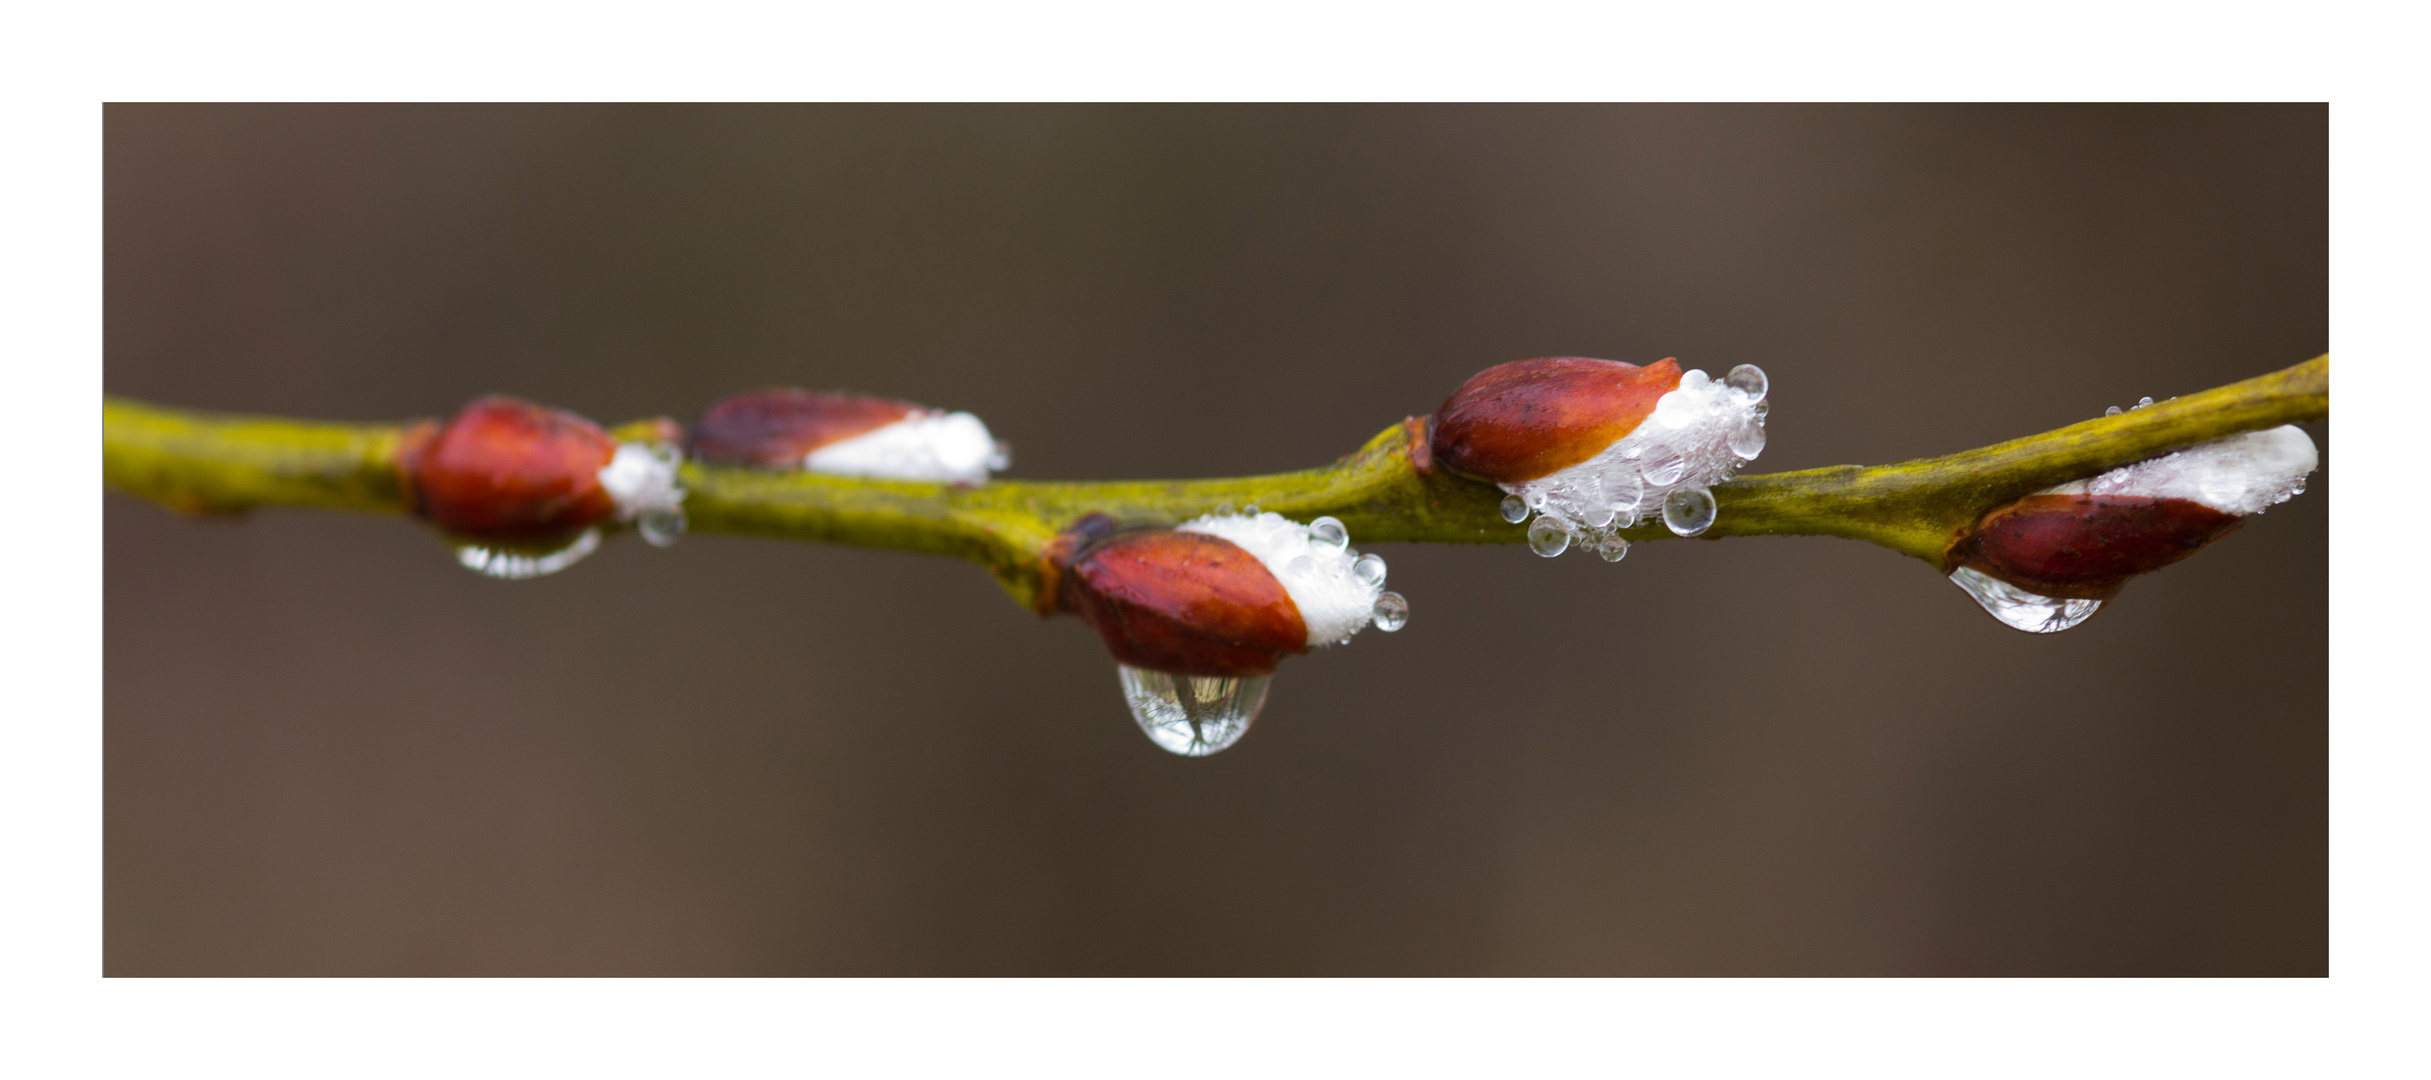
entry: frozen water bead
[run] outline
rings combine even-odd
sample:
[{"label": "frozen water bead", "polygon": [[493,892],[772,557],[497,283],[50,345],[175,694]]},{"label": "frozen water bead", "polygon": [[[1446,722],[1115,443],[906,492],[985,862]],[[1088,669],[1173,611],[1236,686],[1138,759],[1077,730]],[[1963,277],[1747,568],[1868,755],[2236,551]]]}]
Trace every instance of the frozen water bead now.
[{"label": "frozen water bead", "polygon": [[1326,517],[1304,526],[1273,512],[1235,515],[1208,515],[1178,525],[1178,531],[1202,533],[1228,541],[1251,553],[1281,583],[1306,624],[1310,648],[1340,643],[1368,625],[1384,579],[1383,559],[1348,548],[1348,536],[1340,521]]},{"label": "frozen water bead", "polygon": [[1743,364],[1728,383],[1712,380],[1703,370],[1684,372],[1677,388],[1661,396],[1645,422],[1588,460],[1538,479],[1499,485],[1542,516],[1591,533],[1631,528],[1666,504],[1666,497],[1679,490],[1708,488],[1729,478],[1740,464],[1762,452],[1769,386],[1760,370]]},{"label": "frozen water bead", "polygon": [[2079,625],[2098,611],[2104,602],[2090,599],[2062,599],[2043,596],[1966,567],[1962,567],[1950,575],[1950,580],[1964,590],[1988,613],[2009,627],[2032,633],[2055,633]]},{"label": "frozen water bead", "polygon": [[2099,476],[2046,489],[2045,494],[2127,495],[2191,500],[2221,512],[2242,516],[2257,513],[2303,492],[2305,478],[2318,467],[2318,450],[2308,434],[2291,424],[2274,428],[2239,434],[2105,472]]},{"label": "frozen water bead", "polygon": [[856,436],[821,446],[805,455],[802,467],[813,472],[889,479],[976,484],[986,482],[990,472],[1008,467],[1009,451],[992,437],[982,420],[967,412],[942,413],[921,412]]},{"label": "frozen water bead", "polygon": [[1118,664],[1118,673],[1128,707],[1143,732],[1160,748],[1183,756],[1204,756],[1224,750],[1241,740],[1265,704],[1271,676],[1213,677],[1178,675]]}]

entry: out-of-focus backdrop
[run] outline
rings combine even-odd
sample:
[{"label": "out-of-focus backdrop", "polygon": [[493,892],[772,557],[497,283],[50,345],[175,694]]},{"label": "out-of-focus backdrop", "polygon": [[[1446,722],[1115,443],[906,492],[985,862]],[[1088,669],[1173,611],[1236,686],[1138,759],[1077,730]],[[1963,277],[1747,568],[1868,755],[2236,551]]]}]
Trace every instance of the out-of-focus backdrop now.
[{"label": "out-of-focus backdrop", "polygon": [[[1024,614],[974,566],[909,555],[702,535],[658,551],[626,539],[557,578],[481,580],[407,520],[295,511],[200,523],[112,494],[106,529],[106,971],[111,974],[2326,974],[2327,427],[2313,490],[2059,636],[2011,632],[1922,565],[1855,541],[1779,538],[1644,544],[1618,565],[1504,547],[1376,546],[1414,609],[1408,629],[1285,664],[1259,725],[1232,751],[1193,761],[1154,748],[1125,715],[1111,664],[1081,624]],[[1492,363],[1550,353],[1768,370],[1776,404],[1760,471],[1895,460],[1971,447],[2277,369],[2328,348],[2325,107],[112,107],[106,110],[106,390],[182,406],[354,420],[444,414],[482,392],[518,393],[608,421],[696,412],[725,393],[772,383],[858,389],[976,411],[1016,447],[1016,477],[1241,475],[1326,462]]]}]

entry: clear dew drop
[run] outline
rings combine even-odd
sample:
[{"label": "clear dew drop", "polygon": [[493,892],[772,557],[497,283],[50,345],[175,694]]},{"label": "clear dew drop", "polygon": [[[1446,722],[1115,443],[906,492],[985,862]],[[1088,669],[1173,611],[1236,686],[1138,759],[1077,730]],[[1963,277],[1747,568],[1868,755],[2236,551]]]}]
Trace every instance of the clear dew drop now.
[{"label": "clear dew drop", "polygon": [[1409,606],[1405,597],[1396,592],[1386,591],[1377,598],[1372,609],[1371,621],[1378,630],[1389,633],[1397,631],[1405,626],[1408,620]]},{"label": "clear dew drop", "polygon": [[684,534],[688,527],[688,519],[681,509],[658,508],[643,512],[636,521],[637,532],[646,542],[656,547],[668,547]]},{"label": "clear dew drop", "polygon": [[1527,534],[1529,545],[1536,554],[1548,558],[1560,556],[1570,545],[1572,538],[1571,529],[1566,523],[1549,517],[1540,516],[1530,527]]},{"label": "clear dew drop", "polygon": [[1250,517],[1257,517],[1262,513],[1261,508],[1256,504],[1253,503],[1246,506],[1242,509],[1242,515]]},{"label": "clear dew drop", "polygon": [[1235,516],[1236,510],[1234,504],[1229,501],[1219,503],[1212,512],[1212,516],[1223,517]]},{"label": "clear dew drop", "polygon": [[1662,510],[1663,523],[1675,534],[1684,537],[1696,536],[1707,530],[1715,522],[1718,511],[1716,503],[1710,491],[1700,487],[1675,489],[1666,496]]},{"label": "clear dew drop", "polygon": [[1751,418],[1732,431],[1728,439],[1728,447],[1733,454],[1744,461],[1756,459],[1765,447],[1767,438],[1764,426]]},{"label": "clear dew drop", "polygon": [[1308,528],[1314,545],[1324,549],[1338,552],[1347,549],[1349,539],[1346,527],[1339,519],[1329,516],[1321,516],[1310,522]]},{"label": "clear dew drop", "polygon": [[1641,471],[1647,484],[1660,487],[1676,483],[1686,475],[1688,464],[1683,455],[1671,454],[1641,466]]},{"label": "clear dew drop", "polygon": [[1118,674],[1128,707],[1143,732],[1162,749],[1183,756],[1206,756],[1231,747],[1246,733],[1264,705],[1272,676],[1220,677],[1177,675],[1118,664]]},{"label": "clear dew drop", "polygon": [[2077,626],[2096,613],[2103,605],[2103,601],[2053,598],[2033,593],[1968,567],[1962,567],[1950,575],[1950,580],[1969,594],[1986,612],[2012,628],[2032,633],[2056,633]]},{"label": "clear dew drop", "polygon": [[455,553],[460,565],[484,576],[506,580],[525,580],[549,575],[570,567],[598,549],[602,540],[596,528],[586,530],[564,546],[556,549],[528,549],[467,543],[458,545]]},{"label": "clear dew drop", "polygon": [[1516,524],[1525,520],[1531,511],[1526,500],[1514,494],[1506,497],[1500,504],[1500,516],[1508,523]]},{"label": "clear dew drop", "polygon": [[2134,408],[2139,409],[2151,406],[2155,403],[2154,399],[2149,396],[2144,396],[2139,398],[2138,402]]},{"label": "clear dew drop", "polygon": [[1609,563],[1621,561],[1628,553],[1630,545],[1627,540],[1616,535],[1611,535],[1599,540],[1595,546],[1596,553],[1602,560]]},{"label": "clear dew drop", "polygon": [[2112,417],[2122,415],[2124,411],[2120,406],[2113,405],[2106,408],[2104,415],[2106,417]]},{"label": "clear dew drop", "polygon": [[1370,586],[1382,586],[1386,580],[1387,568],[1386,562],[1380,556],[1371,553],[1362,555],[1353,563],[1352,572],[1362,582]]},{"label": "clear dew drop", "polygon": [[1751,401],[1763,401],[1768,395],[1769,379],[1761,368],[1751,364],[1740,364],[1731,369],[1725,377],[1725,385],[1748,396]]}]

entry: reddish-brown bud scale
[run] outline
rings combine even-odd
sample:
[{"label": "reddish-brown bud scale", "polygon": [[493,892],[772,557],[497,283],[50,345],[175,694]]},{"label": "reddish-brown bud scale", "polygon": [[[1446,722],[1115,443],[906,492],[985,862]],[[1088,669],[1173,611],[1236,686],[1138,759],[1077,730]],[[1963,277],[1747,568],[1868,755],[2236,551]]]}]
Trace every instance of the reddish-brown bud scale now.
[{"label": "reddish-brown bud scale", "polygon": [[1510,362],[1486,369],[1465,382],[1437,411],[1430,448],[1434,463],[1459,474],[1502,484],[1536,479],[1588,460],[1636,428],[1652,411],[1663,395],[1678,387],[1683,373],[1673,357],[1645,366],[1580,357],[1548,357]]},{"label": "reddish-brown bud scale", "polygon": [[822,393],[792,388],[768,388],[735,395],[711,405],[693,428],[690,455],[705,462],[796,468],[812,450],[887,426],[920,411],[920,406],[901,401],[844,393]]},{"label": "reddish-brown bud scale", "polygon": [[417,428],[400,443],[399,466],[416,512],[449,532],[472,538],[506,541],[537,541],[561,538],[613,516],[617,507],[597,475],[616,453],[616,441],[598,426],[576,415],[510,397],[493,396],[474,401],[434,432]]},{"label": "reddish-brown bud scale", "polygon": [[1060,608],[1087,621],[1119,663],[1178,675],[1239,677],[1270,674],[1285,657],[1307,652],[1307,625],[1282,583],[1251,553],[1225,540],[1205,534],[1157,529],[1120,533],[1082,549],[1058,578]]},{"label": "reddish-brown bud scale", "polygon": [[2106,600],[2115,596],[2129,579],[2173,564],[2240,528],[2244,519],[2186,499],[2114,495],[2059,494],[2030,496],[1991,512],[1950,547],[1946,561],[1953,567],[1967,566],[2039,594],[2056,598]]}]

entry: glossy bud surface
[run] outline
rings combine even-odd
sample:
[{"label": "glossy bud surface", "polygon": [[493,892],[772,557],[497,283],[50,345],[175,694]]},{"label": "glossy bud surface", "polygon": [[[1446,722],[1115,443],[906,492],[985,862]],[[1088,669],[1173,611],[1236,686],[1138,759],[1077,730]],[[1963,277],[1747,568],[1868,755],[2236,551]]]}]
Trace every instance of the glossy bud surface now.
[{"label": "glossy bud surface", "polygon": [[1175,675],[1238,677],[1269,674],[1283,658],[1307,651],[1307,626],[1282,583],[1252,554],[1230,541],[1200,533],[1157,529],[1120,533],[1082,549],[1059,576],[1060,608],[1086,620],[1120,664]]},{"label": "glossy bud surface", "polygon": [[534,541],[567,537],[613,516],[618,508],[598,476],[616,453],[618,443],[600,427],[574,414],[509,397],[493,396],[472,402],[426,440],[410,443],[400,451],[399,465],[414,500],[416,512],[451,533],[470,538],[509,541]]},{"label": "glossy bud surface", "polygon": [[1651,414],[1660,398],[1680,384],[1682,372],[1674,358],[1642,367],[1614,361],[1576,357],[1549,357],[1511,362],[1486,369],[1464,383],[1437,411],[1431,447],[1434,462],[1456,473],[1502,484],[1536,479],[1587,460],[1633,430]]}]

